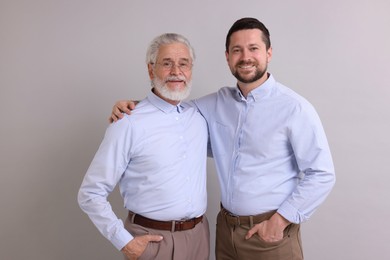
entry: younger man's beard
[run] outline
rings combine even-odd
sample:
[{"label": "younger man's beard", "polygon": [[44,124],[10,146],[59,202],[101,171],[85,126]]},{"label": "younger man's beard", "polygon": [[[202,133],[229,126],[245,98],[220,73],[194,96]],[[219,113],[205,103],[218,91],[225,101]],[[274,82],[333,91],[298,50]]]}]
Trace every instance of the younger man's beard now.
[{"label": "younger man's beard", "polygon": [[[187,98],[190,94],[192,86],[192,81],[187,81],[184,77],[178,76],[170,76],[172,77],[168,77],[163,80],[161,80],[156,77],[152,80],[152,86],[159,92],[161,96],[167,99],[174,101],[181,101]],[[170,80],[182,80],[186,82],[186,87],[182,90],[172,90],[167,86],[166,82]]]},{"label": "younger man's beard", "polygon": [[[234,77],[239,81],[245,83],[252,83],[263,77],[264,75],[267,71],[267,65],[266,67],[262,69],[256,68],[256,72],[255,73],[252,77],[246,78],[242,77],[236,68],[232,68],[231,71]],[[235,66],[245,65],[247,64],[250,65],[253,63],[248,63],[243,61],[241,62],[240,62]],[[257,65],[257,64],[258,63],[254,64]]]}]

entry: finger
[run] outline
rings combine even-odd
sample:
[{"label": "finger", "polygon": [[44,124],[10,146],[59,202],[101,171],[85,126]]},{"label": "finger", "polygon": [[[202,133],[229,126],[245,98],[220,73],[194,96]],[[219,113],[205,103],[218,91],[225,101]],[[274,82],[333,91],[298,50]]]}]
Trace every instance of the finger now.
[{"label": "finger", "polygon": [[119,101],[121,102],[117,102],[114,106],[112,112],[116,114],[119,113],[123,113],[130,114],[130,112],[129,107],[130,109],[134,109],[135,108],[131,108],[131,101],[128,102],[124,101]]},{"label": "finger", "polygon": [[245,237],[245,239],[250,239],[256,232],[257,234],[257,228],[256,226],[254,227],[248,231]]},{"label": "finger", "polygon": [[134,102],[130,102],[129,101],[128,106],[131,110],[134,110],[135,108],[135,103]]},{"label": "finger", "polygon": [[127,114],[130,115],[131,114],[131,110],[132,110],[136,107],[132,108],[130,106],[130,109],[126,108],[124,108],[122,112]]},{"label": "finger", "polygon": [[109,119],[110,123],[116,122],[118,119],[116,115],[112,114]]},{"label": "finger", "polygon": [[112,115],[113,117],[117,117],[115,119],[115,121],[119,119],[122,119],[123,117],[123,113],[122,112],[118,110],[119,111],[115,111]]},{"label": "finger", "polygon": [[121,111],[118,107],[114,106],[112,110],[112,114],[117,114],[121,113]]},{"label": "finger", "polygon": [[159,241],[163,240],[163,236],[157,235],[147,235],[147,240],[150,242],[161,242]]}]

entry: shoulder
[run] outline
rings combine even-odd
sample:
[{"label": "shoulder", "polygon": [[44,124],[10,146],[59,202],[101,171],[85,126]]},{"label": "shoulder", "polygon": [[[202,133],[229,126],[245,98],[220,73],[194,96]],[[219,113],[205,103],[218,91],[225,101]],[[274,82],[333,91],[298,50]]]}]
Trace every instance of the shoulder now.
[{"label": "shoulder", "polygon": [[280,83],[276,83],[276,87],[275,88],[276,92],[275,94],[282,100],[283,100],[284,104],[288,106],[293,107],[299,110],[314,109],[312,105],[307,99],[290,88]]},{"label": "shoulder", "polygon": [[309,124],[312,125],[320,125],[320,119],[318,114],[314,106],[304,97],[293,90],[277,82],[276,90],[278,98],[275,100],[279,100],[277,108],[278,107],[283,110],[286,115],[288,115],[288,122],[293,125],[298,125],[300,126]]},{"label": "shoulder", "polygon": [[193,101],[197,106],[200,105],[214,104],[214,103],[218,98],[223,97],[229,96],[233,96],[236,91],[236,88],[234,87],[222,87],[217,91],[197,99],[193,100]]},{"label": "shoulder", "polygon": [[128,120],[131,124],[135,121],[137,121],[148,120],[150,116],[152,116],[158,113],[159,109],[155,106],[146,98],[142,100],[135,106],[134,110],[132,110],[130,115],[124,114],[124,119]]},{"label": "shoulder", "polygon": [[153,106],[151,106],[149,102],[148,102],[144,99],[137,104],[133,110],[131,110],[131,114],[130,115],[123,113],[123,118],[117,121],[110,124],[109,128],[120,130],[120,129],[124,130],[136,125],[138,125],[134,123],[148,116],[145,115],[150,114],[150,113],[154,112]]}]

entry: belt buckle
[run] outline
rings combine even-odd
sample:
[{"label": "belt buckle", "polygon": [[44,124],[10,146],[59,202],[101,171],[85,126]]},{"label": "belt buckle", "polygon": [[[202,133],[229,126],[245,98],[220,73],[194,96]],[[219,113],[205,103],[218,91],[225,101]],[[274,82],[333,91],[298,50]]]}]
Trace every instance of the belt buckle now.
[{"label": "belt buckle", "polygon": [[174,227],[174,231],[182,231],[184,229],[184,225],[185,221],[175,221]]}]

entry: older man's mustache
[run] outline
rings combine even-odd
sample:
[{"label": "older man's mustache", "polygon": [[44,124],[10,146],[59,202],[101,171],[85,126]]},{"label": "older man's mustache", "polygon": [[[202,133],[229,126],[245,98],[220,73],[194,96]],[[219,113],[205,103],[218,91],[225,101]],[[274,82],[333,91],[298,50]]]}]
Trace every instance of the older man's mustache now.
[{"label": "older man's mustache", "polygon": [[170,81],[182,81],[186,83],[187,82],[185,77],[183,76],[168,76],[168,77],[164,79],[164,83],[166,83]]}]

